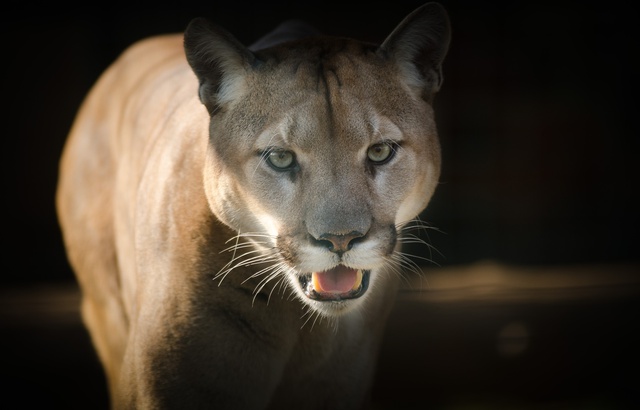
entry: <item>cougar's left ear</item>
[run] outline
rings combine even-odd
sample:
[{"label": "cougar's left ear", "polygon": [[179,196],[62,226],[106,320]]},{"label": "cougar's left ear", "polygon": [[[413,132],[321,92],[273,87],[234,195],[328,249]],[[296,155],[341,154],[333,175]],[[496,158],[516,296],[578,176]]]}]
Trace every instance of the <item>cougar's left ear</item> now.
[{"label": "cougar's left ear", "polygon": [[428,3],[415,10],[404,19],[385,40],[377,51],[384,57],[395,60],[406,82],[418,91],[424,100],[431,102],[443,83],[442,67],[450,42],[450,25],[447,11],[438,3]]},{"label": "cougar's left ear", "polygon": [[184,47],[187,60],[199,80],[199,97],[211,115],[212,115],[227,103],[243,94],[245,90],[245,84],[244,77],[256,61],[254,54],[243,45],[232,35],[222,28],[212,24],[204,18],[196,18],[189,23],[184,34]]}]

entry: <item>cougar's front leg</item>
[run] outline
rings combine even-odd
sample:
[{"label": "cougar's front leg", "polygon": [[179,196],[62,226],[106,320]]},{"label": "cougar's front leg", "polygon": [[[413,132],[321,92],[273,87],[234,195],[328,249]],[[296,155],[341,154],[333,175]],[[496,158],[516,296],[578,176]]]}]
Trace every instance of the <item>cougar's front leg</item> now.
[{"label": "cougar's front leg", "polygon": [[266,311],[255,305],[252,309],[250,300],[246,303],[238,302],[246,299],[246,295],[235,295],[235,301],[229,300],[237,290],[217,288],[214,284],[208,300],[179,300],[181,293],[175,292],[160,303],[144,303],[143,307],[131,328],[129,345],[125,356],[116,408],[155,409],[196,409],[205,408],[228,409],[261,409],[267,407],[276,388],[281,379],[284,368],[290,356],[295,337],[289,334],[288,328],[268,326],[264,315],[277,313],[270,309]]}]

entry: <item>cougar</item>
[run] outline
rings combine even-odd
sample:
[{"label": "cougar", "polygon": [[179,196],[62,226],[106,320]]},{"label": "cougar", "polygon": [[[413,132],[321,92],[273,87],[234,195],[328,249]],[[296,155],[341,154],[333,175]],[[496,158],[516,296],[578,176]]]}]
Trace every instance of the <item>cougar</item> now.
[{"label": "cougar", "polygon": [[450,30],[446,11],[438,3],[427,3],[407,16],[379,45],[348,38],[325,36],[301,21],[289,20],[248,48],[223,28],[199,17],[190,21],[183,34],[154,36],[131,45],[100,77],[80,107],[62,153],[56,197],[56,206],[65,248],[82,293],[82,316],[105,372],[113,409],[358,409],[369,405],[381,338],[402,277],[412,262],[401,250],[412,224],[427,206],[438,183],[441,159],[432,101],[443,82],[442,65],[449,46]]}]

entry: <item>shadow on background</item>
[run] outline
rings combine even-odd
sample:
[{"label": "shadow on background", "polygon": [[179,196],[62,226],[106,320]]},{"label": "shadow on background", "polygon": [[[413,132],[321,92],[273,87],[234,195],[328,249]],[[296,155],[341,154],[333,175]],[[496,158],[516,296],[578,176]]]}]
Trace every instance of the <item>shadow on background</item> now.
[{"label": "shadow on background", "polygon": [[[548,408],[624,408],[636,402],[638,361],[635,313],[638,309],[638,182],[638,137],[635,108],[637,76],[630,57],[636,53],[635,13],[623,2],[579,2],[547,3],[442,1],[452,19],[453,41],[444,67],[445,82],[435,104],[443,151],[443,171],[440,186],[422,219],[436,228],[423,234],[433,248],[418,246],[408,249],[427,270],[426,278],[444,277],[460,288],[450,289],[442,282],[421,292],[418,299],[410,290],[402,293],[385,345],[375,394],[381,404],[399,400],[408,409],[431,403],[434,408],[458,408],[465,403],[493,403],[485,408],[525,408],[543,404]],[[248,45],[286,18],[302,18],[326,32],[380,42],[420,1],[391,2],[370,2],[353,8],[290,2],[191,2],[144,10],[105,8],[93,10],[30,3],[6,14],[1,29],[5,40],[2,78],[5,104],[3,122],[5,141],[3,175],[6,243],[0,305],[3,357],[0,363],[11,381],[4,387],[28,406],[48,403],[57,408],[100,408],[105,401],[103,379],[77,314],[78,294],[64,253],[53,206],[58,159],[73,117],[89,87],[127,45],[149,35],[181,31],[194,16],[205,16],[227,28]],[[474,292],[493,283],[495,273],[525,281],[496,288],[481,299]],[[539,277],[547,285],[531,290],[529,281]],[[560,286],[556,279],[568,275],[570,287]],[[482,261],[497,261],[488,271]]]}]

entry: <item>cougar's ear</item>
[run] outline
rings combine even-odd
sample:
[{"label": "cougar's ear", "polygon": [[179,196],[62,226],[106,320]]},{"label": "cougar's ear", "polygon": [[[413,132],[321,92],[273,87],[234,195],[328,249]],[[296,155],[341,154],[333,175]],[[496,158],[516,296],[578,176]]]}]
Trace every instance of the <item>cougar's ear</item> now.
[{"label": "cougar's ear", "polygon": [[411,87],[416,89],[425,100],[431,102],[436,93],[440,88],[443,82],[442,65],[450,44],[450,25],[447,11],[438,3],[428,3],[415,10],[402,21],[385,40],[379,48],[378,52],[386,58],[391,58],[396,62],[405,80]]},{"label": "cougar's ear", "polygon": [[244,77],[256,61],[254,54],[238,41],[232,34],[202,18],[196,18],[189,23],[184,34],[184,47],[187,60],[199,80],[199,97],[211,115],[227,103],[239,97],[245,91],[245,84]]}]

